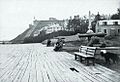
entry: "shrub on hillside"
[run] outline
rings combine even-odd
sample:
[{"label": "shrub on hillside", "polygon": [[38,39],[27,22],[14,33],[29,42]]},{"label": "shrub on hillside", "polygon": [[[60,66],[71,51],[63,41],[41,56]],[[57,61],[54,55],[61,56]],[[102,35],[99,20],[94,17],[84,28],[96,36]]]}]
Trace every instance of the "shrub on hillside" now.
[{"label": "shrub on hillside", "polygon": [[94,36],[90,38],[92,39],[88,42],[87,46],[93,46],[95,44],[100,44],[100,38],[95,36]]},{"label": "shrub on hillside", "polygon": [[109,40],[105,40],[106,46],[113,46],[113,42]]},{"label": "shrub on hillside", "polygon": [[37,35],[39,36],[33,37],[29,37],[24,40],[24,43],[39,43],[47,39],[50,39],[54,37],[61,36],[68,36],[76,34],[72,31],[61,31],[63,30],[57,32],[53,32],[49,34],[43,34],[45,35],[41,34]]},{"label": "shrub on hillside", "polygon": [[106,35],[105,38],[106,40],[110,40],[114,38],[114,36],[112,35]]}]

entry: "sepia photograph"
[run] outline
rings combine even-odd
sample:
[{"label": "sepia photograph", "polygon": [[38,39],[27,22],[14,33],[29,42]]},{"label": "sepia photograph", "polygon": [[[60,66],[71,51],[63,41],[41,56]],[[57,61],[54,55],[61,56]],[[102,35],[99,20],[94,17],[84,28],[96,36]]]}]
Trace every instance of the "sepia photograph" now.
[{"label": "sepia photograph", "polygon": [[120,82],[120,0],[0,0],[0,82]]}]

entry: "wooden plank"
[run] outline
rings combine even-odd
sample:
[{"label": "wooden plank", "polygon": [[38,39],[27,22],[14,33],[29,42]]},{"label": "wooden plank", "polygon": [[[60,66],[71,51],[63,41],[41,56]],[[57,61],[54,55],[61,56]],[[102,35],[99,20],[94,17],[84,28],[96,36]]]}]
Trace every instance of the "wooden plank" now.
[{"label": "wooden plank", "polygon": [[[91,82],[91,81],[85,78],[82,74],[78,76],[78,73],[77,72],[73,72],[69,69],[72,68],[70,66],[65,64],[63,60],[62,64],[60,60],[60,63],[59,60],[56,64],[60,67],[61,67],[61,69],[66,69],[64,72],[65,75],[70,75],[65,77],[69,78],[71,81],[72,82],[77,82],[75,81],[85,82],[83,81]],[[63,67],[64,67],[65,68],[63,68]]]},{"label": "wooden plank", "polygon": [[[95,78],[99,81],[101,82],[102,81],[102,82],[107,82],[107,81],[112,82],[111,80],[108,79],[108,78],[103,78],[104,76],[101,77],[101,76],[95,75],[94,73],[89,71],[88,67],[87,69],[83,68],[83,66],[80,67],[81,69],[80,70],[84,71],[85,74],[89,74],[89,76],[91,76]],[[69,61],[68,63],[70,62],[70,64],[74,62]],[[73,65],[77,65],[74,63]],[[78,65],[79,67],[80,65]],[[86,75],[87,77],[88,75]],[[75,67],[75,66],[74,66]],[[79,69],[79,68],[78,68]],[[83,68],[83,69],[82,69]],[[81,73],[81,72],[80,72]],[[114,76],[115,76],[115,75]],[[90,77],[89,78],[90,78]]]},{"label": "wooden plank", "polygon": [[52,70],[48,70],[51,71],[52,75],[53,73],[53,77],[54,77],[56,82],[66,82],[64,78],[63,80],[60,74],[59,68],[57,68],[57,67],[53,62],[54,60],[55,62],[55,58],[53,61],[51,61],[52,58],[53,60],[53,57],[50,59],[47,59],[47,56],[50,56],[45,54],[44,56],[44,60],[48,60],[50,61],[46,61],[46,62],[48,65],[48,67]]},{"label": "wooden plank", "polygon": [[30,77],[31,65],[32,64],[31,61],[33,56],[32,56],[34,51],[34,47],[33,46],[29,47],[28,47],[26,51],[23,53],[27,52],[29,52],[25,54],[29,55],[28,60],[27,58],[26,65],[25,63],[23,70],[25,70],[21,72],[20,77],[18,75],[18,79],[17,79],[15,79],[15,81],[16,82],[16,81],[17,80],[17,81],[18,82],[28,82]]},{"label": "wooden plank", "polygon": [[[62,81],[63,80],[64,82],[72,82],[70,81],[70,78],[67,78],[63,73],[65,73],[65,71],[63,71],[64,69],[62,69],[55,62],[58,62],[59,60],[57,58],[54,58],[55,57],[54,54],[51,54],[52,57],[52,60],[51,60],[51,66],[53,66],[52,68],[57,68],[54,71],[57,72]],[[49,55],[46,55],[49,56]],[[57,54],[56,55],[57,55]],[[48,58],[49,58],[49,57]],[[54,60],[53,59],[54,59]],[[53,60],[53,61],[52,60]],[[61,76],[62,75],[62,76]],[[60,81],[59,82],[60,82]]]},{"label": "wooden plank", "polygon": [[21,78],[22,79],[25,72],[29,64],[30,54],[28,54],[28,59],[27,57],[25,62],[24,60],[24,63],[23,67],[22,67],[14,80],[14,82],[21,82]]},{"label": "wooden plank", "polygon": [[102,48],[100,47],[95,48],[98,50],[120,50],[120,47],[106,47]]},{"label": "wooden plank", "polygon": [[[7,78],[8,82],[10,82],[10,79],[12,79],[11,81],[13,81],[13,79],[12,78],[15,78],[17,74],[19,73],[20,69],[22,69],[20,66],[21,65],[21,63],[24,64],[24,62],[23,61],[26,60],[26,58],[28,55],[27,54],[23,54],[20,49],[20,51],[16,51],[20,53],[18,54],[19,56],[16,57],[16,59],[13,64],[10,65],[11,66],[11,68],[8,68],[8,72],[7,75],[4,75],[5,78]],[[8,77],[10,76],[11,78],[7,78]],[[19,56],[21,56],[19,60]],[[23,67],[24,65],[22,65]],[[12,76],[11,76],[12,73]],[[11,55],[13,55],[11,54]],[[23,56],[24,56],[24,57]],[[22,71],[22,70],[21,70]],[[16,71],[16,72],[15,72]],[[18,73],[17,72],[18,72]],[[3,81],[3,80],[2,81]]]},{"label": "wooden plank", "polygon": [[46,57],[44,60],[43,58],[44,62],[44,63],[46,71],[49,81],[50,82],[57,82],[54,75],[53,75],[51,70],[49,69],[48,64],[51,62],[47,61]]},{"label": "wooden plank", "polygon": [[[0,60],[1,60],[0,64],[0,68],[5,69],[10,63],[11,65],[12,60],[13,62],[14,60],[15,59],[18,52],[17,49],[11,49],[13,50],[9,49],[6,53],[1,53],[0,57],[1,59]],[[10,57],[9,55],[10,53]],[[4,50],[3,49],[3,51],[4,51]],[[12,53],[12,54],[11,55],[11,53]],[[2,59],[2,57],[3,57],[3,58]]]},{"label": "wooden plank", "polygon": [[77,52],[75,52],[73,53],[79,56],[86,57],[94,57],[94,56],[81,53]]},{"label": "wooden plank", "polygon": [[42,78],[43,82],[49,82],[50,81],[49,76],[47,73],[45,66],[45,61],[42,59],[44,58],[44,54],[42,54],[43,56],[41,56],[42,58],[40,62],[39,61],[42,74],[42,77],[43,79]]},{"label": "wooden plank", "polygon": [[[15,66],[13,66],[13,68],[8,73],[6,73],[6,75],[4,75],[4,77],[3,77],[2,81],[6,81],[6,82],[13,82],[16,77],[21,69],[21,70],[25,63],[24,62],[26,59],[27,56],[30,56],[26,54],[26,55],[23,54],[24,56],[22,56],[18,62],[15,62],[16,65]],[[26,55],[27,55],[27,56]]]},{"label": "wooden plank", "polygon": [[[8,49],[9,49],[8,52],[5,53],[4,52],[5,56],[1,57],[7,59],[3,61],[0,66],[2,66],[0,68],[4,68],[4,70],[0,70],[0,76],[1,74],[0,82],[87,82],[119,82],[120,78],[120,74],[116,72],[104,67],[97,64],[94,66],[85,66],[79,62],[74,60],[74,55],[72,55],[66,52],[55,52],[53,51],[53,47],[46,47],[40,44],[25,44],[21,45],[17,45],[8,46],[2,46],[3,50]],[[69,70],[71,69],[69,68],[74,68],[80,72],[78,72]],[[7,53],[11,52],[11,51],[15,49],[11,55]],[[6,62],[6,60],[9,60],[9,62]],[[1,50],[1,46],[0,48]],[[16,48],[17,46],[17,50]],[[2,56],[1,54],[0,56]]]},{"label": "wooden plank", "polygon": [[[90,77],[90,75],[88,75],[84,72],[89,72],[86,70],[87,71],[81,70],[81,66],[80,68],[78,68],[79,65],[77,63],[77,68],[73,63],[72,61],[71,63],[71,60],[65,58],[64,63],[64,64],[69,66],[70,67],[68,68],[73,67],[78,69],[80,69],[79,72],[80,75],[78,76],[83,76],[79,78],[83,78],[82,77],[86,78],[85,82],[86,80],[98,82],[99,81],[94,79],[96,78]],[[82,69],[85,69],[83,67],[82,65]],[[63,60],[62,59],[62,61],[63,61]],[[74,60],[73,59],[73,61],[74,61]],[[91,79],[90,80],[90,78],[91,78]]]},{"label": "wooden plank", "polygon": [[[103,78],[103,76],[102,77],[98,75],[95,75],[94,73],[90,73],[89,75],[91,75],[94,74],[95,78],[98,77],[97,79],[99,78],[100,79],[100,81],[106,82],[106,81],[111,81],[111,80],[109,80],[108,78]],[[66,55],[64,54],[64,57],[66,57]],[[63,54],[63,53],[62,53]],[[60,56],[61,57],[61,56]],[[103,78],[103,79],[102,78]]]},{"label": "wooden plank", "polygon": [[[63,65],[64,66],[64,69],[67,69],[67,71],[64,72],[68,73],[69,76],[69,73],[71,72],[70,67],[72,67],[72,66],[66,65],[67,63],[63,63],[64,62],[64,58],[63,59],[61,58],[62,55],[61,54],[56,54],[58,56],[59,55],[60,56],[60,58],[59,57],[57,57],[58,58],[58,60],[60,60],[60,62],[59,61],[57,61],[57,63],[56,63],[57,65],[60,66],[60,63],[61,63],[61,65]],[[86,78],[83,79],[83,75],[80,75],[79,78],[82,78],[81,80],[82,80],[82,82],[84,82],[86,80]],[[64,55],[64,57],[66,57],[65,54],[62,53]],[[63,69],[62,66],[61,69]],[[73,77],[73,75],[70,76]],[[61,61],[60,59],[62,59]],[[80,77],[80,76],[82,76]],[[80,81],[80,79],[79,80]],[[53,55],[53,54],[52,55]],[[62,62],[62,63],[61,62]],[[72,80],[72,79],[71,79]],[[83,80],[82,79],[83,79]],[[90,80],[89,81],[90,81]]]},{"label": "wooden plank", "polygon": [[31,55],[30,53],[30,57],[28,61],[29,62],[27,67],[24,73],[24,74],[20,80],[20,82],[28,82],[29,80],[29,76],[30,78],[29,74],[30,74],[31,62]]},{"label": "wooden plank", "polygon": [[104,72],[102,74],[104,77],[116,82],[119,82],[120,80],[120,74],[116,72],[102,66],[98,65],[96,68],[96,69],[102,71],[100,72]]},{"label": "wooden plank", "polygon": [[41,55],[43,54],[39,53],[38,52],[37,57],[36,69],[37,71],[37,81],[40,82],[44,82],[43,76],[44,78],[43,74],[42,67],[43,64],[41,62],[42,58]]},{"label": "wooden plank", "polygon": [[[8,54],[13,53],[14,49],[11,49],[13,50],[7,51],[7,53],[1,53],[0,56],[0,67],[2,67],[4,69],[5,68],[9,65],[12,60],[14,60],[15,56],[14,55],[10,55],[10,57]],[[0,50],[1,50],[1,49],[0,48]],[[4,50],[3,49],[3,51],[4,51]],[[15,49],[15,51],[16,51],[16,50]],[[8,53],[8,52],[9,52],[10,53]],[[2,57],[3,57],[3,58],[2,59]],[[4,59],[4,60],[3,61],[3,59]]]},{"label": "wooden plank", "polygon": [[[113,75],[112,73],[112,75],[116,77],[119,76],[119,74],[116,73],[116,74]],[[98,68],[104,70],[103,73],[104,74],[107,70],[105,72],[104,68]],[[109,75],[107,78],[111,78]],[[119,78],[116,78],[117,79],[119,80]],[[87,70],[89,70],[88,68]],[[117,74],[117,76],[115,75]],[[115,81],[115,77],[114,79]],[[96,66],[95,65],[95,67],[96,67]],[[106,67],[106,69],[107,69],[107,68]],[[100,70],[99,69],[99,71],[100,71]],[[109,73],[109,72],[108,71],[108,73]]]},{"label": "wooden plank", "polygon": [[15,58],[17,59],[13,61],[13,63],[4,70],[1,72],[1,76],[0,79],[1,81],[6,80],[5,78],[9,77],[9,76],[16,67],[19,66],[20,61],[21,61],[24,56],[25,55],[21,55],[21,57],[19,58]]}]

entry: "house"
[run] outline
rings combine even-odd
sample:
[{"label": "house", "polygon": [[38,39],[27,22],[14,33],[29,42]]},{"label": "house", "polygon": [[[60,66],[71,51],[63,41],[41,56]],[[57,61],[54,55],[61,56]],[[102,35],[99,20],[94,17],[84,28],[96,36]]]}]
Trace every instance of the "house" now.
[{"label": "house", "polygon": [[44,29],[46,32],[46,34],[58,31],[63,30],[65,29],[57,23],[52,24],[47,26],[46,25]]},{"label": "house", "polygon": [[100,33],[99,32],[103,33],[107,33],[107,35],[120,35],[120,20],[101,20],[97,22],[96,27],[96,33]]}]

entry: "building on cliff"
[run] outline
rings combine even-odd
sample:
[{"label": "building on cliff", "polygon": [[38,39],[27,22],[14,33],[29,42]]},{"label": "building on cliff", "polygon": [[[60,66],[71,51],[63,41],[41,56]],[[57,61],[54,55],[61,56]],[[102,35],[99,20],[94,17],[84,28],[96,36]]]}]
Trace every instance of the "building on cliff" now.
[{"label": "building on cliff", "polygon": [[49,18],[49,20],[36,20],[36,18],[33,22],[33,25],[29,25],[29,27],[35,28],[31,35],[32,36],[38,36],[40,32],[44,30],[46,33],[46,34],[50,33],[61,30],[68,30],[66,29],[67,25],[67,20],[58,20],[54,18]]}]

